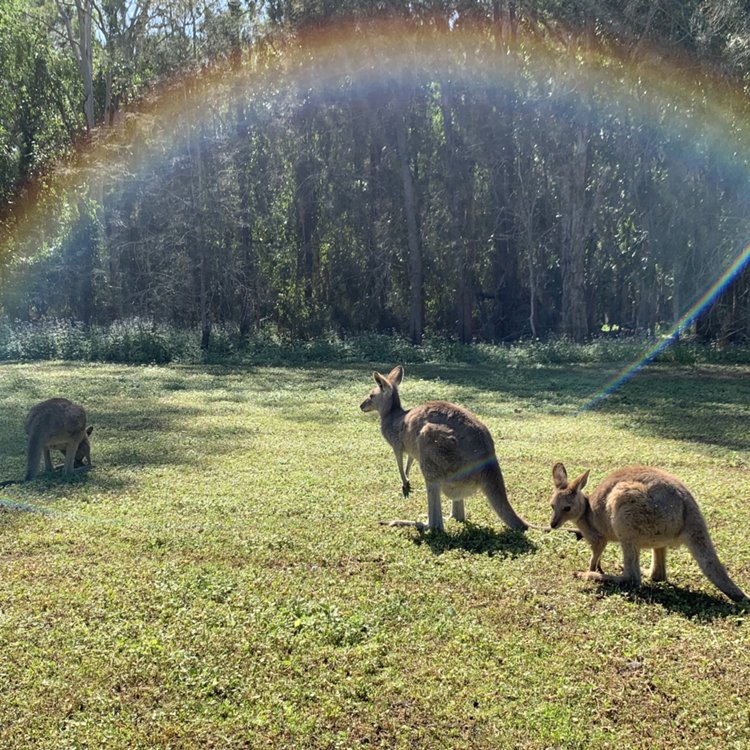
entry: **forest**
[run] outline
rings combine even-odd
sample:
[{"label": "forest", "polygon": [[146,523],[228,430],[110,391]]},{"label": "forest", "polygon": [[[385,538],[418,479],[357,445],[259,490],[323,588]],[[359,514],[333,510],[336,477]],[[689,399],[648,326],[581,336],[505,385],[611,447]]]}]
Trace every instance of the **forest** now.
[{"label": "forest", "polygon": [[246,339],[265,330],[290,340],[391,331],[418,343],[429,334],[463,342],[504,342],[551,337],[585,341],[601,335],[657,335],[676,329],[721,346],[750,341],[750,273],[745,263],[750,235],[749,138],[750,6],[742,0],[431,0],[403,3],[373,0],[3,0],[0,11],[0,317],[26,323],[63,319],[85,326],[134,319],[199,331],[203,348],[220,327]]}]

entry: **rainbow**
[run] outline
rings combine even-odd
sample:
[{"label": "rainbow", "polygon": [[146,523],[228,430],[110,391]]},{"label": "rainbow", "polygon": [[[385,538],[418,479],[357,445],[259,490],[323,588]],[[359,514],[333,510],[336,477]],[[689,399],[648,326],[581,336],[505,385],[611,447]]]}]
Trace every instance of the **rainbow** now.
[{"label": "rainbow", "polygon": [[53,515],[52,511],[44,507],[27,503],[24,503],[6,496],[0,496],[0,508],[6,509],[12,511],[22,511],[32,513],[37,513],[43,515]]},{"label": "rainbow", "polygon": [[678,339],[681,334],[694,322],[697,317],[711,305],[722,292],[750,261],[750,243],[748,243],[734,260],[671,328],[650,345],[636,358],[614,375],[579,408],[579,412],[591,410],[642,370]]},{"label": "rainbow", "polygon": [[[295,92],[300,100],[313,96],[345,97],[354,93],[367,97],[392,84],[406,86],[416,82],[450,80],[477,86],[500,86],[513,82],[520,73],[546,81],[554,79],[559,90],[585,92],[588,87],[624,117],[636,118],[660,130],[669,128],[687,160],[696,144],[716,151],[727,168],[746,170],[738,155],[750,153],[750,104],[742,91],[707,73],[698,73],[688,59],[669,59],[646,48],[640,49],[637,60],[615,44],[563,30],[555,36],[519,29],[516,41],[498,40],[488,24],[467,25],[465,20],[439,27],[427,22],[417,28],[395,18],[343,20],[291,33],[273,43],[247,50],[241,61],[217,60],[196,73],[175,78],[149,94],[113,128],[103,128],[81,144],[71,158],[27,188],[14,206],[0,209],[0,260],[41,252],[55,244],[65,224],[64,207],[86,193],[92,184],[106,185],[113,179],[135,179],[160,156],[155,144],[184,142],[186,130],[210,116],[212,96],[242,97],[255,102],[271,101],[281,93]],[[736,257],[728,259],[716,278],[666,335],[645,350],[640,358],[619,372],[581,408],[589,410],[652,361],[703,311],[745,266],[750,255],[750,245],[745,245]]]}]

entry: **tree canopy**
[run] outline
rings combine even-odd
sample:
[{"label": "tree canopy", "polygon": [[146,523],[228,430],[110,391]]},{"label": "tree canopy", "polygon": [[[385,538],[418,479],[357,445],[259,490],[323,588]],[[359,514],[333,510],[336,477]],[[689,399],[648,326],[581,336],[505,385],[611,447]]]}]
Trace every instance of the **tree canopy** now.
[{"label": "tree canopy", "polygon": [[747,76],[750,69],[750,11],[741,0],[593,0],[534,2],[527,0],[437,0],[403,4],[369,0],[227,0],[6,0],[0,14],[0,177],[0,312],[12,318],[66,317],[101,324],[132,316],[200,328],[206,346],[216,325],[233,325],[245,336],[267,325],[292,339],[335,332],[397,331],[418,342],[425,333],[496,342],[555,334],[582,340],[605,331],[657,333],[698,312],[697,335],[726,343],[750,339],[750,274],[740,261],[749,233]]}]

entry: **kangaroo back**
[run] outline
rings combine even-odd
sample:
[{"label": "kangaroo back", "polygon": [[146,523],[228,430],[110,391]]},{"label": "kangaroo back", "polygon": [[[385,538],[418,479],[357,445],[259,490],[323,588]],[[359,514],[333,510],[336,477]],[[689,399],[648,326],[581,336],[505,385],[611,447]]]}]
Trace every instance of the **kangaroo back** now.
[{"label": "kangaroo back", "polygon": [[511,529],[526,530],[529,526],[513,509],[508,498],[503,476],[496,456],[494,442],[488,429],[473,413],[455,404],[442,401],[432,401],[409,410],[404,423],[404,442],[407,447],[415,442],[420,467],[427,483],[438,483],[447,496],[455,500],[471,493],[473,489],[481,489],[498,517]]},{"label": "kangaroo back", "polygon": [[442,401],[430,401],[409,410],[403,420],[402,439],[406,450],[418,456],[421,466],[423,458],[436,466],[442,466],[440,479],[447,479],[456,474],[465,479],[481,472],[482,468],[495,457],[495,446],[487,427],[470,411],[453,403]]}]

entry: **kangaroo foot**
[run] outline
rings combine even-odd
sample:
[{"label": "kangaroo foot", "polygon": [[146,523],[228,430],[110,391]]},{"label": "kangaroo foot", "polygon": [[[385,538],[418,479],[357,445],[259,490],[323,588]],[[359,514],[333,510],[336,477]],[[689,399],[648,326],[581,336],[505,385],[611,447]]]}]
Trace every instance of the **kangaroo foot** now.
[{"label": "kangaroo foot", "polygon": [[395,519],[390,521],[379,521],[380,525],[391,527],[413,527],[420,531],[425,531],[429,530],[428,524],[419,521]]},{"label": "kangaroo foot", "polygon": [[609,583],[621,586],[638,586],[639,583],[627,577],[602,573],[600,569],[596,571],[580,571],[575,573],[575,577],[585,580],[603,583]]}]

